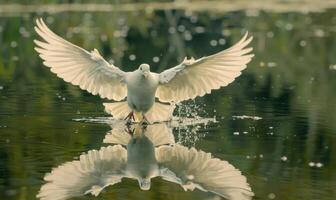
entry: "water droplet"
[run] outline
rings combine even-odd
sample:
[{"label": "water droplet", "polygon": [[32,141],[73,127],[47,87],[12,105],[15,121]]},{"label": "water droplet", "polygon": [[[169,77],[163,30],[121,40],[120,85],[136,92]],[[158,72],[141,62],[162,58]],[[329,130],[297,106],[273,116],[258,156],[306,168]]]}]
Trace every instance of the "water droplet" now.
[{"label": "water droplet", "polygon": [[177,31],[184,32],[186,29],[184,25],[179,25],[177,29],[179,30]]},{"label": "water droplet", "polygon": [[225,45],[226,44],[226,40],[223,38],[222,38],[218,40],[218,43],[221,45]]},{"label": "water droplet", "polygon": [[230,36],[231,35],[231,31],[226,29],[227,30],[223,30],[222,33],[223,36]]},{"label": "water droplet", "polygon": [[160,58],[156,56],[154,57],[152,58],[154,59],[152,59],[154,63],[158,63],[160,60]]},{"label": "water droplet", "polygon": [[333,64],[329,66],[329,69],[334,70],[336,70],[336,64]]},{"label": "water droplet", "polygon": [[269,38],[273,38],[274,37],[274,33],[271,31],[269,32],[267,32],[266,36]]},{"label": "water droplet", "polygon": [[270,193],[269,195],[268,193],[268,198],[271,199],[275,199],[276,195],[274,193]]},{"label": "water droplet", "polygon": [[18,61],[19,59],[19,57],[17,56],[12,56],[11,60],[12,59],[14,61]]},{"label": "water droplet", "polygon": [[109,59],[108,61],[110,64],[114,64],[115,61],[113,59]]},{"label": "water droplet", "polygon": [[299,44],[300,44],[301,47],[305,47],[307,43],[305,40],[301,40]]},{"label": "water droplet", "polygon": [[24,37],[26,37],[26,38],[30,36],[30,33],[24,28],[26,27],[20,27],[19,30],[20,34]]},{"label": "water droplet", "polygon": [[324,37],[325,35],[325,34],[324,30],[320,29],[316,29],[314,32],[314,35],[317,37]]},{"label": "water droplet", "polygon": [[170,34],[174,34],[176,31],[175,27],[169,27],[168,31]]},{"label": "water droplet", "polygon": [[120,32],[122,31],[116,30],[113,32],[113,36],[116,37],[121,37],[122,33]]},{"label": "water droplet", "polygon": [[293,25],[289,23],[288,22],[285,26],[285,28],[288,32],[289,31],[293,29]]},{"label": "water droplet", "polygon": [[130,55],[129,56],[129,60],[134,61],[136,58],[137,57],[133,54],[132,54]]},{"label": "water droplet", "polygon": [[260,62],[259,65],[260,67],[264,67],[265,65],[265,63],[264,62]]},{"label": "water droplet", "polygon": [[185,31],[184,36],[184,38],[187,42],[188,41],[192,40],[192,36],[190,32],[189,31]]},{"label": "water droplet", "polygon": [[11,47],[13,48],[17,47],[17,42],[16,41],[12,41],[10,44]]},{"label": "water droplet", "polygon": [[314,167],[315,165],[315,163],[313,162],[309,162],[309,164],[307,164],[311,167]]},{"label": "water droplet", "polygon": [[269,67],[275,67],[277,64],[274,62],[268,62],[267,65]]},{"label": "water droplet", "polygon": [[282,156],[281,159],[281,160],[285,162],[286,160],[287,162],[287,157],[286,156]]},{"label": "water droplet", "polygon": [[217,46],[217,44],[218,44],[216,40],[211,40],[210,43],[211,46]]},{"label": "water droplet", "polygon": [[197,26],[195,29],[195,32],[198,33],[204,33],[205,32],[205,28],[201,26]]}]

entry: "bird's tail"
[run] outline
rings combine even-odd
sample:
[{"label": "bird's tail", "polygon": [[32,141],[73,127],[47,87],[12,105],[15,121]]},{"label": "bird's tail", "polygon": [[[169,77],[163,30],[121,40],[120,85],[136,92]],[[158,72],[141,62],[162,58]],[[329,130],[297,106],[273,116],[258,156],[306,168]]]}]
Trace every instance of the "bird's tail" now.
[{"label": "bird's tail", "polygon": [[171,120],[173,116],[173,112],[175,108],[175,105],[169,104],[165,104],[157,102],[155,102],[151,109],[145,114],[145,116],[150,123],[157,122],[162,122],[169,121]]},{"label": "bird's tail", "polygon": [[112,115],[115,119],[125,119],[132,110],[129,107],[127,103],[128,102],[117,102],[113,103],[103,103],[103,104],[105,108],[105,112]]},{"label": "bird's tail", "polygon": [[[151,109],[145,114],[146,119],[151,123],[168,121],[172,119],[173,113],[175,106],[175,105],[159,103],[160,102],[155,102]],[[125,119],[132,110],[131,109],[126,101],[122,102],[108,103],[103,103],[106,112],[112,115],[115,119],[119,119],[121,120]],[[141,113],[134,112],[135,121],[137,122],[141,121],[142,117]]]}]

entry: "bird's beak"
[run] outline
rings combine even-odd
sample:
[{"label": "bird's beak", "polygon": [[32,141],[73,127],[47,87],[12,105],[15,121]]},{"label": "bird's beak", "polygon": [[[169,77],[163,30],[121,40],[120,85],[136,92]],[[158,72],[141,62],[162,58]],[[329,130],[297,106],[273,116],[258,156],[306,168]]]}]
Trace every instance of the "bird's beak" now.
[{"label": "bird's beak", "polygon": [[146,78],[148,78],[149,74],[148,70],[147,72],[146,70],[144,73],[143,71],[143,76]]}]

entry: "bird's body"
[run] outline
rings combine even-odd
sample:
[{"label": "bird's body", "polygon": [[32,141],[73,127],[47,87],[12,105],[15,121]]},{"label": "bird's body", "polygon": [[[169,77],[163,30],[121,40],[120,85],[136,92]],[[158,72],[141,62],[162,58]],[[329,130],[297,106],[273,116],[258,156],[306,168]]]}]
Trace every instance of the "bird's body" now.
[{"label": "bird's body", "polygon": [[143,114],[147,113],[153,105],[155,101],[155,95],[159,82],[157,74],[150,72],[145,76],[143,74],[139,68],[138,70],[129,73],[126,79],[127,91],[127,102],[129,106],[132,110],[136,112],[140,112]]},{"label": "bird's body", "polygon": [[104,60],[96,49],[90,52],[67,41],[57,35],[48,28],[42,19],[38,19],[35,30],[45,41],[34,40],[37,46],[35,49],[44,61],[43,64],[50,68],[52,72],[61,78],[95,95],[99,94],[102,98],[106,98],[110,100],[121,101],[127,99],[123,102],[109,103],[104,104],[106,111],[112,114],[115,118],[120,119],[126,118],[130,119],[139,114],[142,115],[142,119],[152,119],[149,121],[165,121],[171,119],[173,110],[176,103],[208,94],[213,90],[226,86],[235,80],[240,74],[242,70],[246,68],[247,63],[252,59],[253,54],[249,54],[253,49],[245,47],[251,42],[252,37],[247,37],[247,32],[243,38],[231,47],[218,53],[195,60],[194,58],[189,59],[185,58],[181,63],[160,73],[150,72],[150,66],[147,64],[141,64],[139,68],[132,72],[125,72]]}]

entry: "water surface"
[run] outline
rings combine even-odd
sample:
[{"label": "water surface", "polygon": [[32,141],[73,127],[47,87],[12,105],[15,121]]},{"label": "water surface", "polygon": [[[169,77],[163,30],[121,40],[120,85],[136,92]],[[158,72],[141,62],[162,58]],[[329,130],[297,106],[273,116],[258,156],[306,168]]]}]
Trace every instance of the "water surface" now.
[{"label": "water surface", "polygon": [[[240,77],[230,85],[211,94],[186,103],[175,114],[187,117],[186,112],[205,118],[215,118],[216,122],[205,125],[191,125],[184,128],[174,127],[173,132],[176,142],[184,146],[210,153],[217,158],[227,161],[243,173],[255,194],[255,199],[335,199],[336,177],[335,169],[336,163],[336,91],[336,9],[329,9],[315,13],[259,11],[247,12],[243,11],[219,12],[171,10],[167,9],[149,12],[138,11],[130,12],[66,12],[50,14],[33,12],[0,17],[0,197],[4,199],[34,199],[44,182],[44,175],[63,163],[75,160],[83,153],[106,146],[103,142],[106,134],[111,128],[104,120],[82,120],[87,119],[106,119],[102,105],[105,101],[59,79],[45,67],[33,49],[33,40],[37,37],[33,30],[34,20],[40,16],[44,18],[51,29],[70,41],[87,49],[97,48],[106,59],[125,70],[134,70],[142,63],[148,63],[156,73],[176,65],[186,56],[200,57],[217,52],[232,45],[248,30],[254,37],[253,43],[255,57]],[[105,189],[98,199],[214,199],[213,194],[199,191],[187,192],[177,185],[155,177],[150,191],[140,191],[137,181],[128,179]],[[93,199],[89,194],[75,199]]]}]

